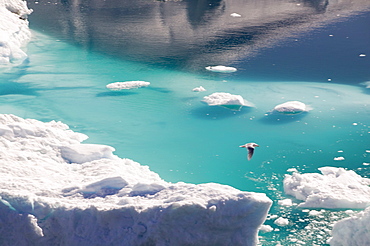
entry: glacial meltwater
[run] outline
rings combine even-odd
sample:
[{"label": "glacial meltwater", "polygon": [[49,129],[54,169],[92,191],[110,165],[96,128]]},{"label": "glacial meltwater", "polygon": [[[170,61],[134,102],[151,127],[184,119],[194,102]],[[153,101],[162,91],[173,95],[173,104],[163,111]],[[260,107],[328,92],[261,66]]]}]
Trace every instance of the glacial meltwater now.
[{"label": "glacial meltwater", "polygon": [[[301,201],[284,193],[283,182],[285,175],[294,170],[304,173],[319,173],[318,168],[326,166],[341,167],[354,171],[363,177],[370,177],[370,88],[366,88],[370,77],[370,1],[299,0],[295,1],[283,0],[211,0],[205,1],[99,0],[31,0],[27,5],[34,11],[29,17],[33,38],[26,48],[28,59],[18,66],[1,68],[0,113],[46,121],[57,120],[69,125],[71,129],[90,136],[85,142],[109,145],[116,149],[115,154],[122,158],[128,158],[148,166],[165,180],[171,182],[205,183],[212,182],[230,185],[240,190],[266,193],[274,202],[267,221],[268,229],[260,232],[260,245],[326,245],[333,222],[348,216],[349,212],[343,209],[318,209],[309,211],[297,206]],[[241,96],[254,106],[242,106],[240,110],[233,110],[227,107],[210,106],[203,102],[204,97],[217,92],[223,92]],[[294,114],[273,113],[274,106],[291,101],[298,101],[307,105],[307,110]],[[140,81],[151,82],[149,86],[128,90],[108,90],[107,84],[128,81]],[[239,146],[250,142],[258,143],[251,160],[247,160],[247,151]],[[232,73],[208,71],[205,67],[218,65],[236,68]],[[293,206],[285,206],[277,202],[288,198],[293,200]],[[192,91],[201,85],[206,91]]]}]

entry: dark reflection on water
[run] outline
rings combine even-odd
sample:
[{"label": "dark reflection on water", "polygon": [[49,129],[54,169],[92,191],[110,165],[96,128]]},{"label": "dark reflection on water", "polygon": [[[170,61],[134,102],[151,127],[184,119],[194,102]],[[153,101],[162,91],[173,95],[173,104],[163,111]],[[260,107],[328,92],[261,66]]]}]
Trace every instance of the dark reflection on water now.
[{"label": "dark reflection on water", "polygon": [[[80,45],[85,48],[129,60],[143,62],[158,66],[196,71],[203,71],[206,65],[235,65],[245,70],[249,70],[247,76],[266,77],[265,71],[275,58],[280,59],[284,54],[269,54],[269,60],[259,60],[257,55],[267,48],[271,48],[284,41],[297,38],[300,34],[350,19],[361,11],[365,17],[363,22],[370,21],[369,12],[370,0],[344,0],[340,1],[320,0],[232,0],[185,0],[181,1],[117,0],[39,0],[29,0],[29,5],[34,11],[30,18],[32,28],[56,35],[60,38]],[[306,60],[312,68],[297,58],[287,57],[286,61],[277,59],[276,63],[281,62],[282,66],[269,69],[272,76],[297,78],[311,76],[316,73],[318,78],[323,77],[328,69],[316,64],[314,60]],[[333,47],[331,43],[312,51],[319,53],[332,52],[325,47]],[[293,66],[300,61],[305,71],[289,69],[289,66]],[[370,36],[369,31],[359,28],[365,41]],[[317,39],[310,43],[303,43],[311,48],[317,44]],[[230,13],[238,12],[242,17],[231,17]],[[252,59],[257,59],[256,65],[247,63]],[[355,64],[362,69],[365,65]],[[338,47],[345,43],[337,43]],[[333,69],[339,64],[333,64]],[[360,75],[366,77],[368,73]],[[292,49],[292,53],[298,52]]]}]

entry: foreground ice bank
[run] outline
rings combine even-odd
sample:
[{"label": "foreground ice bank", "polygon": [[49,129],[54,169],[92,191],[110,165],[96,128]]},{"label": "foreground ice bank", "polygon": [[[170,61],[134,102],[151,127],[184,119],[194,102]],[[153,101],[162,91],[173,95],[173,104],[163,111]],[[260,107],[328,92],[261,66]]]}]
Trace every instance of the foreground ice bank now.
[{"label": "foreground ice bank", "polygon": [[67,125],[54,121],[46,123],[30,119],[24,119],[11,115],[0,115],[0,155],[2,159],[0,186],[0,220],[4,226],[0,227],[0,245],[7,245],[144,245],[256,245],[258,228],[264,221],[272,201],[263,194],[240,191],[228,186],[213,183],[196,185],[183,183],[169,183],[164,181],[147,167],[128,159],[122,159],[112,154],[114,148],[103,145],[81,144],[88,136],[69,130]]},{"label": "foreground ice bank", "polygon": [[23,46],[30,40],[31,34],[28,25],[27,17],[32,11],[28,9],[25,1],[19,0],[0,0],[0,64],[20,63],[28,57],[25,52],[20,48]]}]

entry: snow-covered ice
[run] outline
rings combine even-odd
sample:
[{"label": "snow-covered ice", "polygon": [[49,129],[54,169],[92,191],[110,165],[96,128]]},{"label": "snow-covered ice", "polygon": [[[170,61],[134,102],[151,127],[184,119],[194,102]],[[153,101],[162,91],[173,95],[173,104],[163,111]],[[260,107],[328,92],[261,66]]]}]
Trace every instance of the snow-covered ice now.
[{"label": "snow-covered ice", "polygon": [[335,223],[332,232],[332,237],[329,241],[330,246],[349,246],[347,245],[356,246],[361,246],[370,245],[370,222],[369,224],[370,218],[370,207],[369,207],[363,211],[356,214],[348,218],[343,219]]},{"label": "snow-covered ice", "polygon": [[321,167],[319,169],[321,173],[309,173],[303,174],[296,172],[290,175],[286,173],[284,181],[284,190],[286,194],[291,195],[304,202],[299,204],[300,207],[320,208],[349,208],[358,209],[365,208],[370,205],[370,179],[364,178],[357,174],[351,170],[345,170],[344,168],[328,167]]},{"label": "snow-covered ice", "polygon": [[146,87],[150,85],[150,82],[140,81],[129,81],[125,82],[117,82],[111,83],[105,86],[108,88],[108,89],[116,91],[120,90],[135,89],[142,87]]},{"label": "snow-covered ice", "polygon": [[283,114],[298,114],[304,112],[309,111],[310,108],[306,106],[307,105],[303,103],[298,101],[289,101],[278,105],[274,107],[273,112],[277,112]]},{"label": "snow-covered ice", "polygon": [[21,49],[25,44],[27,44],[31,37],[31,33],[28,27],[28,23],[27,16],[31,14],[32,10],[28,9],[25,1],[19,0],[0,0],[0,64],[4,64],[15,63],[15,64],[22,63],[27,57],[26,53]]},{"label": "snow-covered ice", "polygon": [[258,230],[265,220],[272,202],[265,194],[241,191],[226,185],[211,183],[205,184],[167,183],[147,167],[128,159],[123,159],[114,155],[112,147],[104,145],[85,144],[81,142],[87,139],[86,135],[74,132],[65,124],[53,121],[45,123],[31,119],[23,119],[13,115],[0,114],[0,141],[1,171],[0,188],[0,220],[4,226],[0,227],[1,242],[11,242],[15,245],[180,245],[256,245]]},{"label": "snow-covered ice", "polygon": [[208,71],[224,73],[229,73],[236,72],[237,70],[237,69],[233,67],[229,67],[221,65],[217,65],[219,66],[207,66],[206,68]]},{"label": "snow-covered ice", "polygon": [[280,200],[279,199],[278,204],[282,206],[287,206],[288,207],[293,205],[293,203],[291,199],[286,199],[282,200]]},{"label": "snow-covered ice", "polygon": [[240,110],[242,106],[253,107],[254,105],[246,100],[240,95],[236,95],[228,93],[222,92],[216,92],[203,98],[203,102],[207,103],[210,106],[221,106],[226,107],[231,109]]},{"label": "snow-covered ice", "polygon": [[346,159],[342,156],[338,156],[340,157],[334,157],[334,159],[332,160],[341,161]]},{"label": "snow-covered ice", "polygon": [[198,86],[200,87],[196,87],[191,90],[194,92],[202,92],[207,90],[202,86]]}]

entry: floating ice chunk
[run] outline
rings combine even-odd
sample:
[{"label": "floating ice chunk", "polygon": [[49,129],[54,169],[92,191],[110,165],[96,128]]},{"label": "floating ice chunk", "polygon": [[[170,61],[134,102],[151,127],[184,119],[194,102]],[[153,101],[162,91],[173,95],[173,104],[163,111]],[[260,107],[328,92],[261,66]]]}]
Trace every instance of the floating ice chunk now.
[{"label": "floating ice chunk", "polygon": [[316,210],[311,210],[310,212],[309,210],[309,215],[312,216],[317,216],[321,214],[321,212]]},{"label": "floating ice chunk", "polygon": [[232,17],[241,17],[241,15],[237,13],[233,13],[229,15]]},{"label": "floating ice chunk", "polygon": [[349,171],[342,168],[330,167],[319,168],[322,174],[316,173],[309,173],[305,174],[295,173],[291,175],[286,174],[284,181],[284,190],[286,194],[291,195],[304,202],[298,205],[301,207],[322,208],[351,208],[355,209],[364,208],[370,205],[370,179],[363,178],[353,171]]},{"label": "floating ice chunk", "polygon": [[345,160],[345,158],[341,156],[339,157],[334,157],[334,160],[339,161]]},{"label": "floating ice chunk", "polygon": [[274,221],[275,224],[279,226],[287,226],[289,224],[289,220],[286,218],[279,217],[279,218]]},{"label": "floating ice chunk", "polygon": [[219,93],[214,93],[210,95],[203,98],[203,102],[207,103],[210,106],[221,106],[229,108],[235,110],[239,110],[244,106],[251,107],[255,106],[254,105],[246,100],[241,96],[239,95],[235,95],[228,93],[221,92]]},{"label": "floating ice chunk", "polygon": [[121,90],[134,89],[142,87],[146,87],[150,85],[150,82],[140,81],[130,81],[126,82],[119,82],[111,83],[105,86],[109,89],[115,91]]},{"label": "floating ice chunk", "polygon": [[76,144],[72,145],[66,146],[61,146],[60,149],[62,157],[67,161],[71,163],[75,163],[79,164],[105,158],[113,159],[118,158],[111,153],[115,151],[115,149],[114,148],[106,145],[90,144]]},{"label": "floating ice chunk", "polygon": [[291,115],[295,114],[299,114],[310,110],[311,109],[304,104],[304,103],[297,101],[289,101],[282,104],[280,104],[274,107],[273,112],[278,112],[278,113]]},{"label": "floating ice chunk", "polygon": [[199,87],[193,88],[192,91],[195,92],[202,92],[207,90],[203,87],[201,86],[200,86]]},{"label": "floating ice chunk", "polygon": [[369,225],[370,217],[370,206],[363,211],[356,214],[348,218],[343,219],[339,221],[334,224],[332,232],[331,231],[332,237],[328,243],[332,246],[341,246],[345,245],[358,246],[370,245]]},{"label": "floating ice chunk", "polygon": [[366,54],[362,54],[364,53],[360,54],[359,53],[359,57],[366,57]]},{"label": "floating ice chunk", "polygon": [[208,70],[208,71],[224,73],[229,73],[236,72],[237,70],[237,69],[233,67],[229,67],[220,65],[216,66],[209,66],[205,68]]},{"label": "floating ice chunk", "polygon": [[261,225],[259,229],[260,231],[269,232],[273,231],[273,228],[269,225]]},{"label": "floating ice chunk", "polygon": [[288,207],[293,205],[292,200],[290,199],[286,199],[282,200],[280,200],[279,199],[278,204],[282,206],[287,206]]},{"label": "floating ice chunk", "polygon": [[286,171],[289,172],[297,172],[299,171],[295,168],[290,168]]}]

